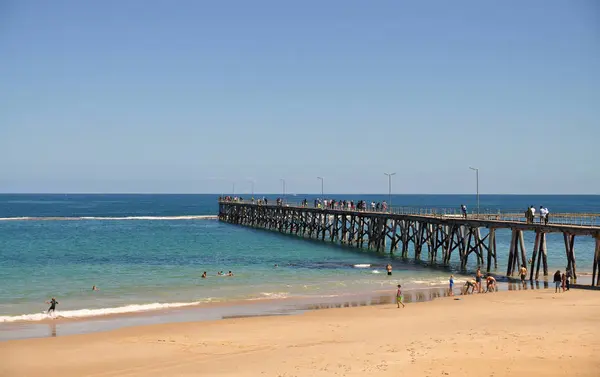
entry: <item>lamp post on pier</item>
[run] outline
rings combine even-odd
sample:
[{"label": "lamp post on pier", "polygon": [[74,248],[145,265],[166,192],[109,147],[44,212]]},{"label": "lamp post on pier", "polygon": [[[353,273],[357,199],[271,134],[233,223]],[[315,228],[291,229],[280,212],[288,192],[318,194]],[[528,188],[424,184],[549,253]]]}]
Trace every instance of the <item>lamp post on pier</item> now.
[{"label": "lamp post on pier", "polygon": [[324,178],[322,177],[317,177],[321,182],[321,198],[323,201],[324,197]]},{"label": "lamp post on pier", "polygon": [[393,172],[395,173],[384,173],[384,175],[388,176],[388,198],[390,211],[391,211],[392,203],[391,195],[392,185],[392,176],[393,176],[397,173]]},{"label": "lamp post on pier", "polygon": [[255,181],[252,179],[249,180],[249,181],[251,184],[251,194],[253,198],[254,196],[254,189]]},{"label": "lamp post on pier", "polygon": [[470,167],[468,168],[476,172],[476,186],[477,204],[477,213],[479,216],[480,212],[480,208],[479,189],[479,180],[478,176],[479,170],[478,168]]},{"label": "lamp post on pier", "polygon": [[285,179],[280,179],[280,180],[282,183],[282,189],[283,199],[285,199],[286,191],[286,184]]}]

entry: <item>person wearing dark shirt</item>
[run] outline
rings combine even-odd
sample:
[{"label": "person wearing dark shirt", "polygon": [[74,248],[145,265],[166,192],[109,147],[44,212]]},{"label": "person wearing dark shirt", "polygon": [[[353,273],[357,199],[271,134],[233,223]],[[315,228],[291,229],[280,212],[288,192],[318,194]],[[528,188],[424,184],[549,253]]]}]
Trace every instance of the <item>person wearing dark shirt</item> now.
[{"label": "person wearing dark shirt", "polygon": [[51,299],[52,300],[45,302],[51,306],[49,308],[47,312],[49,315],[51,311],[54,312],[55,312],[56,308],[56,306],[58,303],[54,297],[52,297]]},{"label": "person wearing dark shirt", "polygon": [[560,270],[557,270],[554,276],[553,280],[555,284],[555,293],[558,293],[559,289],[561,285],[562,279]]}]

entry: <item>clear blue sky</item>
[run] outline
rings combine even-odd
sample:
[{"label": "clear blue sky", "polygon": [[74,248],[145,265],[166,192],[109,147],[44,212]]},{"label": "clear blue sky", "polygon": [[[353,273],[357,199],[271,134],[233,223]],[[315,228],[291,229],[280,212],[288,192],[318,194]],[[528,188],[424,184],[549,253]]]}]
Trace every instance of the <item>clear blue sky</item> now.
[{"label": "clear blue sky", "polygon": [[468,1],[186,1],[118,0],[90,1],[0,0],[0,192],[225,192],[235,180],[239,191],[250,191],[249,177],[256,180],[256,192],[280,192],[280,178],[286,178],[288,192],[307,193],[321,191],[317,176],[325,176],[325,191],[339,193],[387,193],[386,171],[395,171],[394,193],[473,193],[476,179],[469,166],[479,167],[481,193],[600,193],[600,2],[594,0]]}]

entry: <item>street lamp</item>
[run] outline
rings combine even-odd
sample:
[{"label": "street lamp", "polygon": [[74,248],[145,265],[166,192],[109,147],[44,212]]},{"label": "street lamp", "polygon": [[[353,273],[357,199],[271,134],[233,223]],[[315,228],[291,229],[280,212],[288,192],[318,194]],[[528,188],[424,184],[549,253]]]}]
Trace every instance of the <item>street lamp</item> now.
[{"label": "street lamp", "polygon": [[285,179],[280,179],[282,183],[283,199],[285,199],[286,192],[286,188],[285,188],[286,186]]},{"label": "street lamp", "polygon": [[249,180],[249,181],[251,184],[251,194],[253,198],[254,196],[254,189],[255,181],[253,180]]},{"label": "street lamp", "polygon": [[324,199],[324,178],[322,177],[317,177],[317,179],[321,180],[321,199]]},{"label": "street lamp", "polygon": [[392,203],[391,196],[392,180],[392,176],[393,176],[397,173],[393,172],[395,173],[384,173],[384,175],[388,176],[388,193],[389,199],[388,197],[390,212],[391,210]]},{"label": "street lamp", "polygon": [[480,212],[480,208],[479,189],[479,181],[478,177],[479,169],[477,168],[469,167],[469,169],[474,170],[476,173],[476,184],[477,202],[477,213],[479,216]]}]

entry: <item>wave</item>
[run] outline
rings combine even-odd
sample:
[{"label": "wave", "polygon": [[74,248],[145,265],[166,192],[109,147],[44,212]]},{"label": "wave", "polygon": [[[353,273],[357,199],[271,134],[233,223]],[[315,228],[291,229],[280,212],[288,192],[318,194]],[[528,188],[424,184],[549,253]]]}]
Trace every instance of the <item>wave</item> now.
[{"label": "wave", "polygon": [[354,264],[353,267],[356,268],[367,268],[371,267],[371,264]]},{"label": "wave", "polygon": [[57,311],[50,315],[45,312],[32,314],[26,314],[14,316],[0,316],[0,323],[6,323],[26,321],[38,321],[61,318],[71,319],[84,318],[108,315],[134,313],[164,309],[185,307],[198,305],[204,303],[212,302],[211,298],[203,301],[176,303],[162,303],[140,304],[134,304],[120,307],[91,309],[84,309],[61,311]]},{"label": "wave", "polygon": [[130,220],[211,220],[218,219],[218,215],[185,215],[181,216],[134,216],[112,217],[93,216],[71,217],[0,217],[0,221],[71,221],[94,220],[104,221],[109,220],[113,221]]}]

